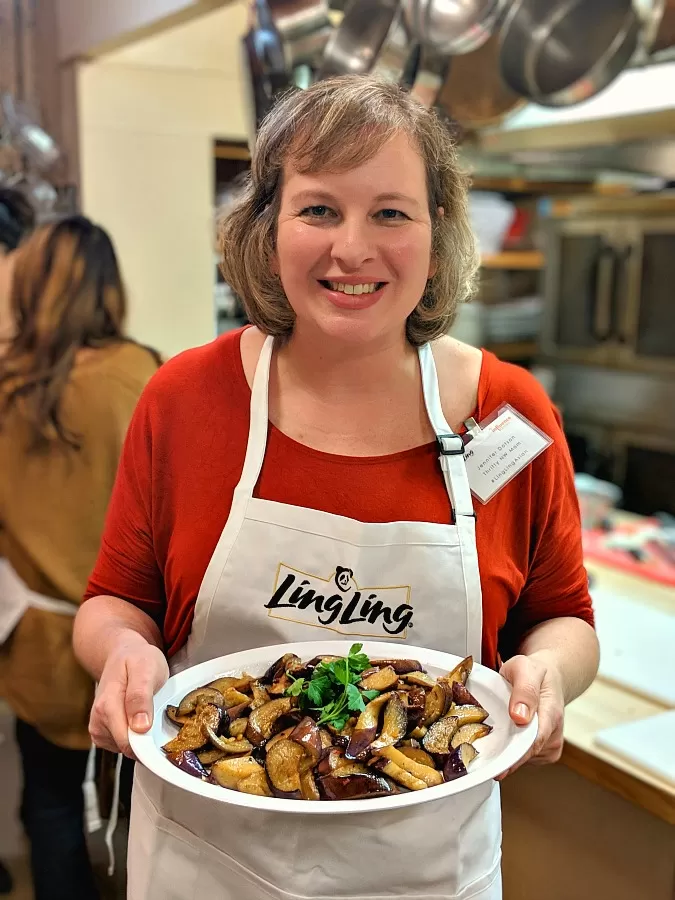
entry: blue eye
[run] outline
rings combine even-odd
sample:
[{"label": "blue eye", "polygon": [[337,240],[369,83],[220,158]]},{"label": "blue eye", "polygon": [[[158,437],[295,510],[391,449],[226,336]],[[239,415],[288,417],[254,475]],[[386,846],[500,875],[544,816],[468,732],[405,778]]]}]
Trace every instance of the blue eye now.
[{"label": "blue eye", "polygon": [[394,209],[387,208],[379,211],[378,215],[386,220],[391,221],[403,218],[403,219],[408,218],[405,214],[398,210]]},{"label": "blue eye", "polygon": [[301,215],[317,218],[325,218],[330,209],[324,205],[315,205],[307,207],[301,211]]}]

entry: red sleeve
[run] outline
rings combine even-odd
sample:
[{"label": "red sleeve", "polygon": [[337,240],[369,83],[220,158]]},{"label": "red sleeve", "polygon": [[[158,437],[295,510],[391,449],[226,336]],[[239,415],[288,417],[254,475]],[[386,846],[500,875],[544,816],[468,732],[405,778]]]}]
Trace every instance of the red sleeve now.
[{"label": "red sleeve", "polygon": [[108,510],[98,557],[88,583],[84,599],[101,594],[113,595],[127,600],[145,611],[161,624],[166,603],[163,578],[158,565],[154,548],[151,512],[152,498],[152,380],[138,402],[127,433]]},{"label": "red sleeve", "polygon": [[525,585],[517,602],[509,613],[502,640],[508,645],[508,655],[517,651],[517,647],[525,633],[541,622],[558,617],[578,617],[594,626],[592,603],[588,588],[588,576],[584,565],[579,507],[575,488],[573,467],[558,413],[547,400],[548,408],[537,424],[553,439],[553,443],[532,465],[539,471],[532,481],[531,505],[530,561]]}]

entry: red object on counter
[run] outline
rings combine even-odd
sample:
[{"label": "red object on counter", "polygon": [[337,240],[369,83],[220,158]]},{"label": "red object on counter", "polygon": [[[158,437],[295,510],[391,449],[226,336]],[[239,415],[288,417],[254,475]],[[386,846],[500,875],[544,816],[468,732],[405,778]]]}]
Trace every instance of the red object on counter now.
[{"label": "red object on counter", "polygon": [[640,531],[651,530],[659,525],[657,521],[646,519],[638,523],[623,523],[610,532],[598,529],[584,531],[583,536],[584,553],[587,558],[631,574],[670,586],[675,586],[675,566],[668,561],[665,554],[649,540],[635,545],[639,546],[640,560],[631,554],[628,550],[608,545],[608,541],[617,534],[630,535],[638,535]]}]

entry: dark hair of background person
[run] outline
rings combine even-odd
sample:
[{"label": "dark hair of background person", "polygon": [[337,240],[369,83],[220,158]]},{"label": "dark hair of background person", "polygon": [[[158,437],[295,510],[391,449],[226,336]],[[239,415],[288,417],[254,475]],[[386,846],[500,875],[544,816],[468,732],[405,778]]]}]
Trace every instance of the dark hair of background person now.
[{"label": "dark hair of background person", "polygon": [[35,211],[30,203],[23,193],[13,188],[0,188],[0,243],[10,252],[16,249],[22,240],[35,227]]},{"label": "dark hair of background person", "polygon": [[[16,404],[30,424],[33,438],[32,451],[56,440],[75,450],[81,449],[78,436],[69,431],[61,418],[60,403],[78,353],[83,348],[100,349],[122,342],[137,343],[123,334],[127,300],[114,247],[106,231],[82,215],[74,215],[36,230],[17,251],[10,298],[10,308],[16,328],[5,355],[0,358],[0,426],[9,409]],[[160,366],[162,359],[154,349],[145,346]]]}]

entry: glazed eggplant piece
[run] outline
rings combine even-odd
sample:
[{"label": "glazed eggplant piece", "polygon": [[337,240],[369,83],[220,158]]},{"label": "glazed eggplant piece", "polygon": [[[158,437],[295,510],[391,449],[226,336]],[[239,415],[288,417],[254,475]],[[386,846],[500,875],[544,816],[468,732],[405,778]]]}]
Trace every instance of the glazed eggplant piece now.
[{"label": "glazed eggplant piece", "polygon": [[327,800],[349,800],[378,797],[393,794],[394,790],[387,780],[373,771],[366,774],[354,774],[341,777],[334,775],[326,775],[319,779],[320,788]]},{"label": "glazed eggplant piece", "polygon": [[260,770],[255,772],[247,777],[238,782],[238,790],[243,793],[254,794],[252,795],[271,797],[273,796],[265,771],[261,768]]},{"label": "glazed eggplant piece", "polygon": [[308,769],[300,774],[300,792],[303,800],[310,801],[320,801],[321,798],[312,769]]},{"label": "glazed eggplant piece", "polygon": [[175,725],[180,726],[187,724],[191,720],[192,716],[190,715],[178,715],[178,706],[168,705],[166,706],[165,713],[168,719]]},{"label": "glazed eggplant piece", "polygon": [[251,686],[252,698],[250,705],[252,709],[256,709],[261,706],[270,701],[271,697],[266,689],[260,682],[254,681]]},{"label": "glazed eggplant piece", "polygon": [[249,717],[246,732],[246,736],[250,742],[256,746],[264,744],[272,735],[279,719],[291,711],[293,707],[293,699],[289,697],[282,697],[271,701],[252,711]]},{"label": "glazed eggplant piece", "polygon": [[402,674],[402,680],[410,684],[416,685],[431,690],[436,686],[436,681],[426,673],[419,671],[415,671],[413,672]]},{"label": "glazed eggplant piece", "polygon": [[251,676],[244,674],[238,677],[234,676],[221,677],[209,683],[206,687],[215,689],[224,694],[226,690],[235,689],[241,692],[247,691],[254,679]]},{"label": "glazed eggplant piece", "polygon": [[229,736],[236,738],[244,734],[248,724],[247,718],[238,718],[229,723]]},{"label": "glazed eggplant piece", "polygon": [[166,756],[168,760],[180,769],[188,774],[202,779],[208,777],[208,772],[193,750],[179,750],[172,752],[168,752]]},{"label": "glazed eggplant piece", "polygon": [[452,710],[452,716],[458,719],[459,726],[483,722],[487,718],[489,714],[483,707],[470,704],[466,705],[455,705]]},{"label": "glazed eggplant piece", "polygon": [[210,749],[198,751],[196,754],[200,762],[204,766],[210,766],[215,762],[228,756],[225,752],[216,748],[208,748]]},{"label": "glazed eggplant piece", "polygon": [[409,731],[413,731],[423,720],[426,702],[426,693],[422,687],[414,686],[407,691],[407,700],[408,704],[407,709],[408,727]]},{"label": "glazed eggplant piece", "polygon": [[214,762],[211,768],[211,778],[218,784],[224,787],[237,790],[240,782],[254,775],[260,771],[264,774],[264,769],[255,760],[250,757],[236,757],[222,759]]},{"label": "glazed eggplant piece", "polygon": [[293,684],[288,674],[297,674],[303,667],[301,660],[294,654],[285,654],[271,666],[259,680],[266,687],[270,695],[283,695],[288,688]]},{"label": "glazed eggplant piece", "polygon": [[468,743],[464,743],[457,746],[454,750],[448,757],[443,770],[444,781],[448,782],[454,780],[467,774],[468,766],[477,756],[478,752],[472,744]]},{"label": "glazed eggplant piece", "polygon": [[182,716],[186,716],[196,711],[198,705],[210,704],[222,709],[224,705],[224,699],[221,692],[213,688],[203,687],[189,692],[181,701],[177,710],[177,715]]},{"label": "glazed eggplant piece", "polygon": [[372,742],[376,737],[380,713],[385,704],[391,699],[394,693],[390,692],[380,695],[369,702],[359,716],[345,753],[346,758],[354,760],[365,758]]},{"label": "glazed eggplant piece", "polygon": [[405,737],[408,725],[407,708],[399,693],[394,693],[388,701],[385,708],[383,720],[383,727],[380,734],[370,745],[370,751],[374,752],[388,746],[392,746]]},{"label": "glazed eggplant piece", "polygon": [[473,656],[468,656],[459,663],[451,672],[444,676],[437,678],[438,683],[447,685],[452,692],[452,685],[457,682],[465,686],[473,667]]},{"label": "glazed eggplant piece", "polygon": [[238,739],[234,737],[224,737],[220,736],[207,724],[205,728],[207,736],[212,745],[217,749],[228,755],[236,755],[249,753],[253,750],[253,746],[249,741],[242,737]]},{"label": "glazed eggplant piece", "polygon": [[445,714],[448,704],[448,696],[444,686],[440,684],[436,684],[426,695],[424,711],[421,724],[427,728],[439,719]]},{"label": "glazed eggplant piece", "polygon": [[282,739],[266,750],[266,768],[269,779],[274,788],[285,793],[289,793],[300,790],[300,767],[305,755],[305,751],[301,745],[289,739]]},{"label": "glazed eggplant piece", "polygon": [[406,770],[389,760],[383,759],[375,763],[375,767],[397,783],[410,790],[423,790],[429,786],[424,781],[414,776]]},{"label": "glazed eggplant piece", "polygon": [[362,690],[376,690],[382,692],[390,690],[397,684],[399,676],[391,666],[385,666],[380,669],[370,669],[363,673],[359,686]]},{"label": "glazed eggplant piece", "polygon": [[454,750],[463,743],[473,744],[477,740],[488,735],[492,731],[492,727],[483,723],[466,724],[458,729],[451,740],[451,746]]},{"label": "glazed eggplant piece", "polygon": [[431,726],[425,735],[422,741],[422,745],[427,752],[436,756],[448,755],[451,751],[451,741],[459,727],[459,721],[454,715],[444,717],[440,719]]},{"label": "glazed eggplant piece", "polygon": [[[442,774],[434,768],[420,764],[414,760],[406,756],[399,750],[393,747],[387,747],[377,753],[378,756],[387,760],[416,779],[422,781],[427,787],[436,786],[442,783],[443,779]],[[384,771],[396,780],[400,780],[385,768]]]},{"label": "glazed eggplant piece", "polygon": [[410,672],[417,671],[424,671],[420,663],[416,660],[404,659],[370,659],[372,667],[380,668],[389,667],[393,668],[397,675],[404,675]]},{"label": "glazed eggplant piece", "polygon": [[402,754],[417,763],[432,768],[436,768],[435,762],[431,755],[421,748],[409,746],[405,746],[400,748]]},{"label": "glazed eggplant piece", "polygon": [[205,727],[209,725],[215,732],[219,728],[221,716],[221,711],[215,706],[209,704],[199,706],[196,713],[187,724],[182,727],[178,735],[163,746],[164,751],[168,753],[184,750],[198,750],[207,743],[208,738]]},{"label": "glazed eggplant piece", "polygon": [[309,761],[310,767],[314,767],[319,762],[323,755],[324,751],[321,732],[316,722],[309,716],[305,716],[290,734],[290,740],[295,742],[301,746]]},{"label": "glazed eggplant piece", "polygon": [[481,706],[461,681],[456,681],[452,683],[452,701],[458,706],[464,705]]}]

